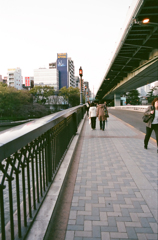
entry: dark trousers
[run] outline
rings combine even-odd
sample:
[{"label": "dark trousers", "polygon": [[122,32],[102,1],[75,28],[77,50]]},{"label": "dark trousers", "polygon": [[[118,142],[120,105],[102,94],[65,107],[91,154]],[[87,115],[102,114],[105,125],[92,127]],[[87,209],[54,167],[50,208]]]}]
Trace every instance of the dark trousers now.
[{"label": "dark trousers", "polygon": [[151,127],[152,128],[146,127],[146,135],[144,141],[145,146],[147,146],[152,132],[154,129],[156,137],[157,145],[158,147],[158,124],[152,124]]},{"label": "dark trousers", "polygon": [[94,129],[96,128],[96,117],[91,117],[91,128]]},{"label": "dark trousers", "polygon": [[104,121],[100,121],[100,129],[104,130],[105,128],[105,119]]},{"label": "dark trousers", "polygon": [[88,116],[89,114],[89,107],[86,108],[87,114]]}]

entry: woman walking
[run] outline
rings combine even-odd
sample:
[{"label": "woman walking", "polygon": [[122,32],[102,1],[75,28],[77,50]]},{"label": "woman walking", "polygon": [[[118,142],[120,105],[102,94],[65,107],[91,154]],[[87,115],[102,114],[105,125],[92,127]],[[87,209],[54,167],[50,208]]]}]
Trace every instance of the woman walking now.
[{"label": "woman walking", "polygon": [[107,120],[107,116],[106,118],[104,110],[105,105],[101,103],[103,102],[99,101],[99,104],[97,108],[97,116],[100,122],[100,130],[103,130],[104,132],[105,126],[105,121]]},{"label": "woman walking", "polygon": [[97,111],[96,107],[93,102],[92,102],[89,109],[89,117],[91,120],[91,127],[93,131],[96,127],[96,111]]},{"label": "woman walking", "polygon": [[146,135],[144,141],[144,148],[147,149],[148,144],[152,131],[154,130],[155,132],[157,144],[157,154],[158,152],[158,97],[157,97],[153,100],[152,105],[153,106],[149,106],[147,110],[145,111],[144,115],[149,116],[147,115],[151,115],[151,117],[147,123],[146,124]]}]

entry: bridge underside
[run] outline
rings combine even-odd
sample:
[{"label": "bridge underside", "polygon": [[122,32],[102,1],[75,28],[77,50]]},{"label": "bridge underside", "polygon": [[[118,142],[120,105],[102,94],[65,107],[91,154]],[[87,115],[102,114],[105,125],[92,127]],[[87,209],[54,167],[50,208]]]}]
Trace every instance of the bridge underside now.
[{"label": "bridge underside", "polygon": [[154,59],[156,60],[154,61],[148,62],[148,64],[144,64],[142,67],[137,69],[129,74],[128,77],[127,77],[119,83],[118,82],[117,86],[106,94],[104,95],[104,99],[108,100],[113,99],[115,93],[116,94],[122,94],[127,92],[133,89],[135,89],[147,84],[151,83],[157,80],[158,80],[158,57]]},{"label": "bridge underside", "polygon": [[[137,5],[133,11],[131,17],[125,29],[122,37],[104,77],[96,95],[96,99],[101,99],[110,100],[114,99],[114,95],[118,94],[123,94],[129,91],[153,82],[158,80],[158,17],[158,1],[152,0],[138,0]],[[149,24],[143,25],[142,20],[149,17],[150,21]]]}]

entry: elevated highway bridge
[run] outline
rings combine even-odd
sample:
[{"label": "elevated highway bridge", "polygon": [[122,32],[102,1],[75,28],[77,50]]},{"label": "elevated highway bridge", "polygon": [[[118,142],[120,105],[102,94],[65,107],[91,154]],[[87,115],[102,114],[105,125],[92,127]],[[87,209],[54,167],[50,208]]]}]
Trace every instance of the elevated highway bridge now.
[{"label": "elevated highway bridge", "polygon": [[[97,99],[103,99],[107,101],[114,100],[114,105],[120,105],[120,95],[133,89],[135,89],[158,80],[158,1],[152,0],[139,0],[135,8],[132,13],[131,17],[125,29],[121,39],[112,59],[98,90],[96,96]],[[145,24],[143,22],[144,19],[149,19],[149,22]]]}]

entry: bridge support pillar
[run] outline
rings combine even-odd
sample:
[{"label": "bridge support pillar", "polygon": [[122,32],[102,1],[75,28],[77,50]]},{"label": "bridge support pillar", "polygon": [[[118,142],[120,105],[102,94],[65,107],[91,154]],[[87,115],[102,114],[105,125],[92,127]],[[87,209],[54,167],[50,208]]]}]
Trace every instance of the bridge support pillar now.
[{"label": "bridge support pillar", "polygon": [[120,94],[114,94],[114,106],[120,106]]}]

